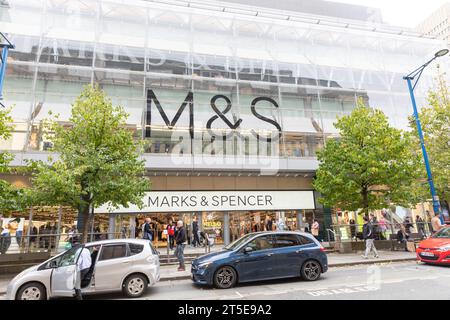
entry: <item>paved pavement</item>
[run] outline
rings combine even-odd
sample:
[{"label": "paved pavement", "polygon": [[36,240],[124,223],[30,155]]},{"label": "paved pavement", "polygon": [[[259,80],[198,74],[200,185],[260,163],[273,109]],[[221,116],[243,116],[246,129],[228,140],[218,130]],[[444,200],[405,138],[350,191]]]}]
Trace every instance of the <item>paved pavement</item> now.
[{"label": "paved pavement", "polygon": [[[337,267],[332,268],[317,281],[313,282],[308,282],[295,278],[251,283],[238,285],[234,288],[223,290],[202,286],[196,286],[189,280],[163,281],[148,289],[147,293],[138,300],[276,300],[376,300],[395,299],[428,300],[448,300],[450,296],[450,267],[435,266],[419,264],[414,261],[380,263],[369,265],[360,265]],[[110,294],[85,296],[89,300],[105,299],[112,300],[125,298],[119,293]]]},{"label": "paved pavement", "polygon": [[[328,253],[329,268],[366,264],[383,263],[406,261],[411,261],[415,260],[415,253],[394,251],[380,251],[380,258],[376,259],[375,258],[363,259],[360,254],[350,254]],[[183,280],[190,279],[190,268],[188,264],[185,272],[181,272],[177,271],[177,265],[170,265],[168,266],[162,266],[160,270],[162,282],[168,281]],[[0,295],[5,293],[7,285],[14,275],[0,275]]]},{"label": "paved pavement", "polygon": [[[210,247],[209,249],[204,247],[193,247],[189,245],[185,247],[184,252],[186,254],[205,254],[209,252],[213,252],[221,250],[224,247],[221,245],[215,245]],[[156,248],[162,255],[166,255],[168,252],[166,247],[162,248]],[[169,254],[173,255],[175,251],[175,249],[171,250],[169,250]]]}]

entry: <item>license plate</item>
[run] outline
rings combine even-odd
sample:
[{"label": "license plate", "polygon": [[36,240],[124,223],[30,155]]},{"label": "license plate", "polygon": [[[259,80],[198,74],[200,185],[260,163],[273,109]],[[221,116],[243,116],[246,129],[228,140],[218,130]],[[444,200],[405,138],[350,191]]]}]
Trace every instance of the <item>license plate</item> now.
[{"label": "license plate", "polygon": [[422,256],[430,257],[434,257],[434,254],[430,252],[423,252],[419,254]]}]

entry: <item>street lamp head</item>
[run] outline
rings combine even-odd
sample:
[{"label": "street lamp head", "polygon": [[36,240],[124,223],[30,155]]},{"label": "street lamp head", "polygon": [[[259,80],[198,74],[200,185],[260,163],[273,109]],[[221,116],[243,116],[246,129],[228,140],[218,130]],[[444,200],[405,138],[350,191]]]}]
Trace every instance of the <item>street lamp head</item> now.
[{"label": "street lamp head", "polygon": [[448,49],[443,49],[439,50],[439,51],[435,53],[435,56],[436,58],[441,57],[446,55],[449,51]]}]

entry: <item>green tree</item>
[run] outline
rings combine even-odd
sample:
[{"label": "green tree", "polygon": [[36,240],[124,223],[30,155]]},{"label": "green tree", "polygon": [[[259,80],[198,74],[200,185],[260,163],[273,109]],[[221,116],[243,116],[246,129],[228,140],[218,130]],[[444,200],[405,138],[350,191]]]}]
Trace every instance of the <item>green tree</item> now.
[{"label": "green tree", "polygon": [[[23,190],[12,185],[8,182],[6,180],[0,179],[0,213],[4,214],[8,214],[9,212],[23,209]],[[10,115],[10,109],[0,108],[0,141],[9,139],[11,137],[11,133],[13,129],[12,123],[13,121]],[[0,174],[5,173],[11,172],[10,163],[13,159],[13,155],[9,152],[5,151],[0,151]]]},{"label": "green tree", "polygon": [[[13,121],[10,115],[9,116],[10,110],[6,109],[0,107],[0,140],[8,140],[11,136],[11,132],[13,128],[11,124]],[[0,152],[0,173],[9,172],[9,164],[13,158],[12,154],[8,152]]]},{"label": "green tree", "polygon": [[325,147],[318,154],[319,165],[313,185],[323,195],[319,201],[328,206],[354,211],[361,209],[362,213],[367,214],[372,210],[384,208],[392,204],[408,207],[417,203],[417,198],[420,194],[417,182],[419,157],[412,150],[411,139],[408,133],[404,133],[400,130],[391,127],[386,116],[379,110],[366,107],[361,100],[350,115],[341,117],[334,126],[339,129],[340,137],[336,139],[328,139]]},{"label": "green tree", "polygon": [[122,206],[127,207],[131,204],[142,206],[142,199],[144,192],[150,189],[150,181],[145,176],[145,168],[144,161],[139,159],[143,144],[133,139],[133,133],[126,128],[126,120],[128,116],[120,106],[114,106],[102,90],[97,87],[87,86],[81,94],[72,105],[72,113],[70,119],[71,126],[64,126],[55,120],[48,120],[45,126],[49,139],[53,142],[54,159],[51,155],[48,162],[37,161],[32,163],[33,172],[32,179],[33,187],[40,203],[59,204],[70,206],[78,210],[83,242],[86,242],[92,215],[92,208],[109,202],[112,207]]},{"label": "green tree", "polygon": [[[449,200],[450,196],[450,94],[449,87],[444,77],[444,74],[439,73],[436,80],[436,87],[429,91],[427,100],[429,107],[421,109],[419,116],[423,131],[425,144],[429,158],[431,170],[432,170],[435,187],[438,194],[441,199]],[[421,153],[421,148],[416,125],[414,118],[410,116],[410,126],[413,130],[413,134],[415,141],[414,147],[416,148],[417,153]],[[426,171],[422,169],[422,177],[426,180]],[[429,188],[427,188],[427,197],[431,199]],[[420,166],[424,169],[424,163]]]}]

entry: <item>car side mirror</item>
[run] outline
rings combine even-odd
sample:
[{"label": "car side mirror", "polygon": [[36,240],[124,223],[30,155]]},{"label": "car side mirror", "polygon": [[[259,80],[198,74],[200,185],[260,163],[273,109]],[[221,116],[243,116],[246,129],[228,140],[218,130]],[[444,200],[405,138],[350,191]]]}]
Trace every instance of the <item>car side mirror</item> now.
[{"label": "car side mirror", "polygon": [[249,253],[253,251],[253,248],[249,246],[244,248],[244,253]]},{"label": "car side mirror", "polygon": [[57,261],[54,260],[50,262],[49,265],[50,268],[57,268],[58,266]]}]

